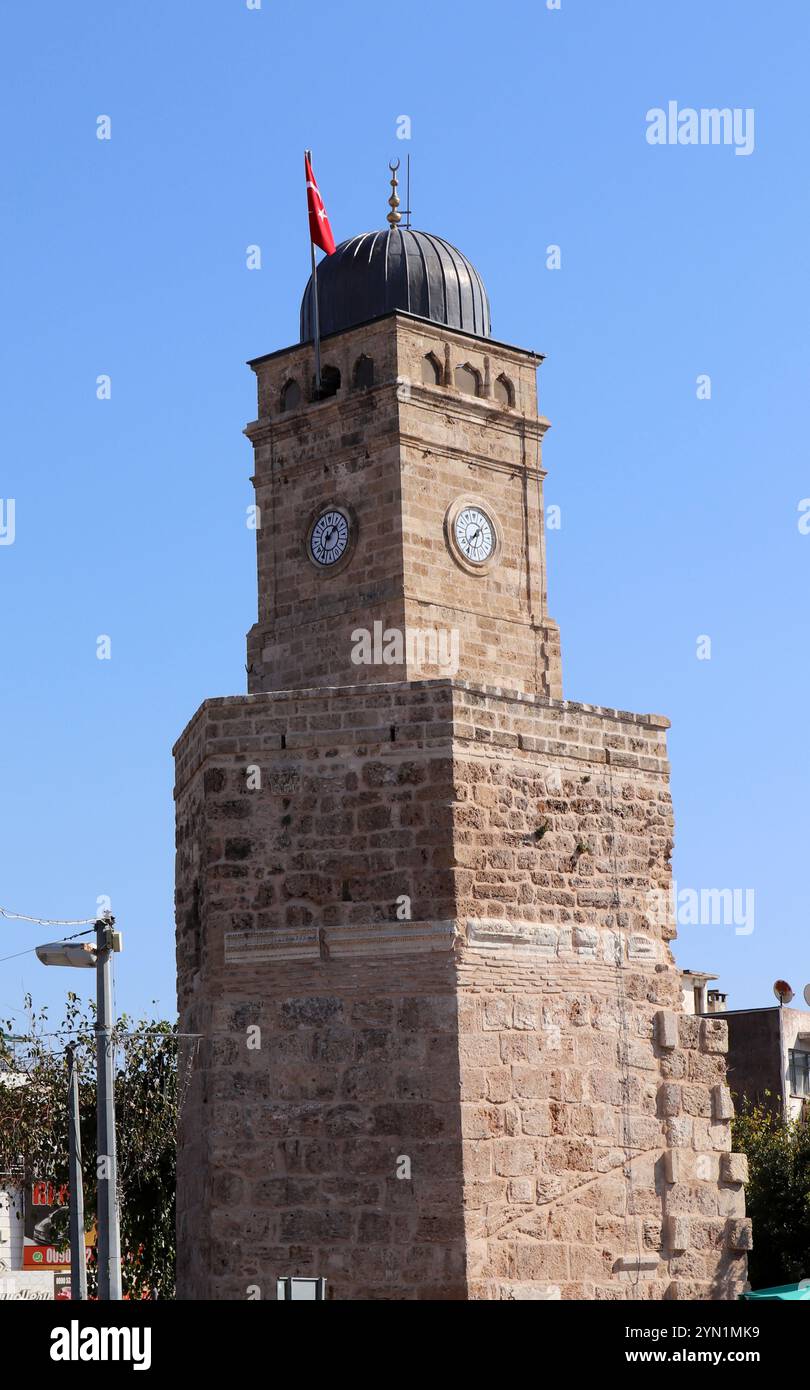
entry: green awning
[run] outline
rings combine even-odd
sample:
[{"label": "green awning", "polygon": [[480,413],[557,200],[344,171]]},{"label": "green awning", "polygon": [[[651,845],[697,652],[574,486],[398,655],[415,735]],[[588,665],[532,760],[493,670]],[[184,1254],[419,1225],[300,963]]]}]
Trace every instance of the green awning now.
[{"label": "green awning", "polygon": [[810,1281],[804,1281],[800,1283],[793,1283],[744,1293],[740,1296],[742,1300],[753,1301],[786,1301],[803,1300],[810,1301]]}]

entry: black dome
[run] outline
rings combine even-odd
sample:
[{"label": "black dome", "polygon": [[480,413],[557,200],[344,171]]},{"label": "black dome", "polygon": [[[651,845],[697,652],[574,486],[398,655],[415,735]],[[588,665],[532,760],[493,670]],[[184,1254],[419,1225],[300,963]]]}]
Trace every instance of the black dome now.
[{"label": "black dome", "polygon": [[[490,314],[487,294],[479,274],[462,253],[443,239],[423,232],[396,227],[357,236],[338,245],[334,253],[318,264],[318,294],[321,336],[340,331],[397,309],[483,337],[490,336]],[[314,336],[312,281],[310,277],[301,304],[301,342],[310,341]]]}]

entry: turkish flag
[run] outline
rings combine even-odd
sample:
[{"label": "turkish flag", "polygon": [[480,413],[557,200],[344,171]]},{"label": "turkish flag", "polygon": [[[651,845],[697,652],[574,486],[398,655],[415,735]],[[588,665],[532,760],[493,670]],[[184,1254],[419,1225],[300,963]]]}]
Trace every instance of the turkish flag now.
[{"label": "turkish flag", "polygon": [[305,167],[310,234],[311,241],[330,256],[336,250],[335,243],[326,211],[312,170],[309,151],[305,155]]}]

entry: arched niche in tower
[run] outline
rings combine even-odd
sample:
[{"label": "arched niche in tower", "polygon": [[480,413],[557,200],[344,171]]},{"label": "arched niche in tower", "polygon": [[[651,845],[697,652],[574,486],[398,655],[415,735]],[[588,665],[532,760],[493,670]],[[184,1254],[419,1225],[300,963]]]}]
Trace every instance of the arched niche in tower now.
[{"label": "arched niche in tower", "polygon": [[443,371],[441,362],[431,351],[422,359],[421,368],[421,379],[424,384],[434,385],[441,385],[443,378]]},{"label": "arched niche in tower", "polygon": [[477,396],[481,394],[481,377],[478,371],[469,364],[465,363],[456,367],[454,374],[454,382],[456,389],[464,393]]},{"label": "arched niche in tower", "polygon": [[361,354],[354,365],[353,374],[353,385],[355,389],[366,389],[374,385],[374,364],[372,359],[366,354]]},{"label": "arched niche in tower", "polygon": [[281,391],[280,398],[280,409],[282,412],[295,409],[300,405],[302,397],[301,389],[299,384],[296,380],[292,379],[286,382]]},{"label": "arched niche in tower", "polygon": [[505,374],[501,374],[496,379],[493,390],[495,400],[507,407],[513,407],[515,400],[514,384],[511,381]]},{"label": "arched niche in tower", "polygon": [[313,400],[323,400],[335,396],[340,389],[341,383],[341,372],[335,365],[325,364],[321,372],[321,388],[319,393],[315,382],[313,382]]}]

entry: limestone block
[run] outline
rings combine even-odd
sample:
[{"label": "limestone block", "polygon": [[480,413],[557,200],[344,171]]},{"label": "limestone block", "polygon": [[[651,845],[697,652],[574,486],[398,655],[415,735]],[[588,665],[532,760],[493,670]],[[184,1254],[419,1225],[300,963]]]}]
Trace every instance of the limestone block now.
[{"label": "limestone block", "polygon": [[684,1112],[693,1116],[708,1119],[712,1113],[711,1096],[704,1085],[691,1085],[687,1084],[682,1089],[682,1103]]},{"label": "limestone block", "polygon": [[577,954],[584,957],[595,959],[597,954],[599,937],[596,929],[585,927],[576,927],[573,932],[573,947]]},{"label": "limestone block", "polygon": [[488,1105],[462,1103],[461,1111],[462,1125],[462,1133],[465,1138],[474,1138],[486,1139],[503,1132],[503,1120],[500,1108],[496,1106]]},{"label": "limestone block", "polygon": [[747,1251],[753,1248],[752,1224],[751,1219],[733,1219],[728,1222],[728,1245],[731,1250]]},{"label": "limestone block", "polygon": [[692,1049],[699,1047],[700,1029],[701,1018],[691,1015],[680,1015],[677,1020],[680,1046],[686,1049]]},{"label": "limestone block", "polygon": [[689,1218],[684,1215],[669,1215],[664,1218],[664,1240],[669,1252],[681,1252],[687,1250],[690,1244],[690,1233]]},{"label": "limestone block", "polygon": [[626,1050],[627,1062],[630,1067],[642,1070],[657,1071],[657,1063],[651,1047],[648,1043],[630,1039]]},{"label": "limestone block", "polygon": [[488,999],[484,1002],[484,1010],[483,1027],[488,1030],[506,1030],[512,1027],[512,1003],[509,997],[496,997]]},{"label": "limestone block", "polygon": [[728,1087],[724,1085],[718,1085],[712,1088],[712,1112],[715,1120],[731,1120],[734,1116],[734,1108],[731,1093]]},{"label": "limestone block", "polygon": [[688,1077],[691,1082],[698,1082],[708,1086],[715,1084],[722,1084],[726,1077],[726,1060],[723,1054],[708,1053],[692,1051],[686,1054],[677,1054],[688,1059]]},{"label": "limestone block", "polygon": [[697,1151],[694,1157],[694,1175],[697,1180],[718,1183],[720,1176],[720,1156],[717,1152],[705,1151]]},{"label": "limestone block", "polygon": [[663,1166],[665,1181],[670,1184],[682,1183],[687,1178],[687,1169],[685,1152],[680,1149],[668,1149],[663,1156]]},{"label": "limestone block", "polygon": [[486,1095],[488,1100],[494,1103],[504,1103],[510,1099],[512,1092],[512,1085],[511,1070],[504,1066],[484,1072]]},{"label": "limestone block", "polygon": [[495,1141],[494,1152],[494,1160],[495,1172],[500,1175],[509,1177],[513,1176],[532,1175],[537,1165],[534,1145],[526,1142],[507,1140]]},{"label": "limestone block", "polygon": [[493,1288],[492,1298],[501,1301],[561,1301],[563,1296],[559,1284],[500,1283]]},{"label": "limestone block", "polygon": [[678,1022],[678,1017],[674,1012],[661,1010],[656,1015],[656,1038],[659,1046],[663,1049],[673,1049],[677,1047],[679,1039]]},{"label": "limestone block", "polygon": [[718,1018],[703,1018],[701,1022],[700,1043],[701,1050],[708,1053],[728,1053],[728,1025],[725,1020]]},{"label": "limestone block", "polygon": [[621,1277],[634,1279],[638,1277],[651,1277],[657,1272],[660,1261],[658,1252],[651,1252],[641,1253],[633,1252],[617,1256],[614,1266],[614,1272]]},{"label": "limestone block", "polygon": [[745,1187],[741,1184],[734,1185],[722,1185],[717,1187],[717,1195],[718,1215],[727,1218],[743,1218],[745,1214]]},{"label": "limestone block", "polygon": [[521,1099],[545,1099],[549,1097],[550,1089],[554,1090],[553,1077],[539,1065],[534,1067],[520,1065],[513,1067],[512,1072],[514,1094]]},{"label": "limestone block", "polygon": [[698,1054],[688,1054],[681,1050],[665,1052],[659,1059],[660,1073],[663,1078],[669,1080],[684,1080],[687,1075],[687,1058]]},{"label": "limestone block", "polygon": [[749,1170],[747,1154],[730,1152],[721,1155],[721,1179],[724,1183],[733,1184],[746,1184],[749,1179]]},{"label": "limestone block", "polygon": [[549,1137],[552,1132],[552,1125],[550,1107],[546,1105],[539,1107],[535,1106],[523,1110],[521,1116],[522,1129],[525,1135],[536,1137]]},{"label": "limestone block", "polygon": [[515,1247],[514,1255],[516,1277],[522,1281],[531,1281],[566,1280],[569,1276],[569,1255],[567,1246],[551,1243],[527,1242],[518,1242]]},{"label": "limestone block", "polygon": [[632,1116],[627,1126],[627,1139],[631,1146],[642,1149],[652,1149],[660,1144],[661,1130],[659,1121],[651,1117]]},{"label": "limestone block", "polygon": [[542,1021],[541,1002],[539,998],[516,996],[513,1005],[514,1027],[519,1030],[526,1031],[535,1031],[542,1028]]},{"label": "limestone block", "polygon": [[705,1301],[711,1297],[712,1285],[706,1282],[697,1282],[684,1279],[678,1279],[669,1284],[664,1295],[665,1300],[686,1301]]},{"label": "limestone block", "polygon": [[480,1275],[485,1272],[488,1262],[488,1242],[484,1239],[468,1240],[467,1246],[469,1274],[473,1276]]},{"label": "limestone block", "polygon": [[658,1095],[660,1112],[663,1116],[672,1117],[681,1114],[681,1088],[678,1084],[667,1082],[660,1087]]},{"label": "limestone block", "polygon": [[693,1134],[693,1120],[687,1116],[680,1116],[668,1120],[666,1126],[666,1138],[669,1148],[687,1148],[692,1144]]}]

